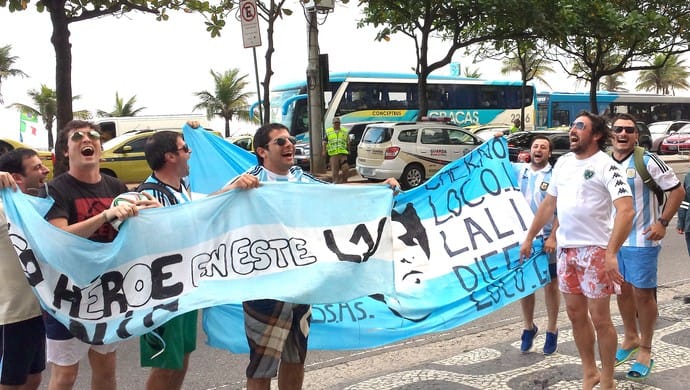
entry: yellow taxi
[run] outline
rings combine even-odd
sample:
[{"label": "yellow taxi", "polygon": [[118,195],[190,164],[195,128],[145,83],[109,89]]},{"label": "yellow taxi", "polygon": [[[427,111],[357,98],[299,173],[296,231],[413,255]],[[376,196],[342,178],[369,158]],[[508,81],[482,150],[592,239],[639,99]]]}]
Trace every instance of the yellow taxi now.
[{"label": "yellow taxi", "polygon": [[133,183],[142,182],[151,174],[151,170],[145,159],[145,145],[149,137],[154,134],[154,130],[138,130],[129,132],[109,140],[102,144],[103,151],[101,155],[100,164],[100,172],[117,178],[123,182],[128,183]]},{"label": "yellow taxi", "polygon": [[[34,149],[34,148],[16,140],[4,138],[0,139],[0,155],[4,154],[4,153],[17,148],[21,148]],[[44,150],[37,150],[35,149],[37,153],[42,162],[50,171],[47,179],[51,179],[53,175],[53,162],[52,153],[48,151]]]},{"label": "yellow taxi", "polygon": [[253,153],[254,151],[253,139],[253,135],[241,135],[233,137],[232,137],[228,139],[231,143]]},{"label": "yellow taxi", "polygon": [[[146,161],[145,156],[145,145],[149,137],[154,134],[156,130],[146,129],[144,130],[134,130],[121,135],[107,141],[102,144],[102,152],[100,162],[100,172],[117,178],[121,181],[127,184],[131,184],[143,182],[152,172]],[[220,136],[219,132],[211,130],[206,130],[212,132],[215,136]],[[160,129],[162,130],[177,131],[181,132],[181,130],[175,129]]]}]

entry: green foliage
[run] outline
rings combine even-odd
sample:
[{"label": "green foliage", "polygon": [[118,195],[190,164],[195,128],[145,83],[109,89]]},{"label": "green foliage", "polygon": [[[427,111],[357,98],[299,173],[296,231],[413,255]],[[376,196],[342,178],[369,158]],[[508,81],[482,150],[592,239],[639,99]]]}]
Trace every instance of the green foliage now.
[{"label": "green foliage", "polygon": [[17,77],[15,76],[25,77],[28,75],[19,69],[13,68],[14,65],[18,58],[18,57],[10,55],[11,45],[8,45],[0,47],[0,104],[4,103],[3,98],[1,91],[2,81],[10,77]]},{"label": "green foliage", "polygon": [[216,116],[222,117],[225,121],[225,136],[229,138],[229,122],[235,117],[242,119],[248,120],[249,116],[248,105],[248,100],[251,94],[244,92],[249,83],[246,79],[248,75],[239,75],[240,69],[234,68],[221,74],[212,70],[210,72],[214,80],[215,88],[213,92],[205,91],[196,92],[194,95],[200,98],[201,102],[194,107],[194,110],[205,110],[209,120]]},{"label": "green foliage", "polygon": [[97,115],[101,117],[124,117],[135,116],[145,109],[146,107],[135,108],[136,100],[136,95],[132,96],[125,104],[124,99],[120,98],[118,93],[116,91],[114,111],[109,112],[102,110],[97,110]]},{"label": "green foliage", "polygon": [[658,55],[652,60],[647,63],[654,68],[641,71],[637,80],[636,90],[652,91],[658,94],[675,94],[675,89],[689,89],[690,85],[687,80],[690,75],[684,63],[685,61],[680,59],[678,55],[672,55],[668,56],[662,55]]}]

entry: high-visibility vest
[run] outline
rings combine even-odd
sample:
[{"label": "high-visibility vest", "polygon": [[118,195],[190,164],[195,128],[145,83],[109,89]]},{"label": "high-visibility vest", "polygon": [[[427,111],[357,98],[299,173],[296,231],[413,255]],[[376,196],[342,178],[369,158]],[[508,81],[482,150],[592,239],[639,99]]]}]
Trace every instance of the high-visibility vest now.
[{"label": "high-visibility vest", "polygon": [[348,131],[342,128],[337,131],[332,127],[326,130],[327,146],[327,151],[329,156],[341,154],[349,154],[348,149]]}]

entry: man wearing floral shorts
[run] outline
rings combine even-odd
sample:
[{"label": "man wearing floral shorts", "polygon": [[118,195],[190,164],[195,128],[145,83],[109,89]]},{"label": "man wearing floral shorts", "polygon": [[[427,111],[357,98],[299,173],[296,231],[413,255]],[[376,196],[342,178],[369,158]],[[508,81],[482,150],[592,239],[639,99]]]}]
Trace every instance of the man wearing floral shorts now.
[{"label": "man wearing floral shorts", "polygon": [[[537,212],[520,250],[521,257],[529,257],[532,247],[532,241],[557,210],[559,225],[556,235],[558,250],[557,271],[560,289],[564,294],[568,316],[572,324],[574,338],[583,366],[583,389],[589,390],[600,384],[600,389],[616,389],[613,377],[617,338],[610,314],[610,295],[615,293],[624,279],[618,270],[617,253],[630,232],[634,213],[631,190],[620,167],[603,151],[608,137],[608,128],[602,117],[583,111],[573,123],[569,131],[571,152],[559,158],[554,168],[553,178],[548,189],[548,193]],[[601,360],[601,372],[596,365],[594,346],[596,340]],[[614,207],[616,212],[612,229],[610,223]]]}]

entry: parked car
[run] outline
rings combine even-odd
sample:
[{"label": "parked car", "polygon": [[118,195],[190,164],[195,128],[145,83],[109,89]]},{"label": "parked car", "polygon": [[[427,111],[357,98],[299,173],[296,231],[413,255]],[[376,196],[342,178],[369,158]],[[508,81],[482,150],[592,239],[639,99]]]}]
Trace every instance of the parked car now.
[{"label": "parked car", "polygon": [[690,152],[690,124],[686,124],[685,126],[681,128],[676,132],[666,137],[662,142],[659,149],[659,154],[667,154],[686,153]]},{"label": "parked car", "polygon": [[390,122],[371,124],[367,126],[358,147],[358,155],[356,163],[357,172],[364,178],[375,180],[383,180],[390,177],[397,177],[402,187],[407,189],[418,186],[448,163],[462,157],[481,144],[482,140],[458,126],[435,122],[407,122],[399,123]]},{"label": "parked car", "polygon": [[569,132],[561,130],[537,130],[539,131],[522,132],[518,132],[508,135],[506,139],[508,145],[510,162],[530,162],[530,149],[533,138],[537,135],[543,135],[550,139],[553,147],[549,161],[553,166],[557,159],[570,151],[570,147]]},{"label": "parked car", "polygon": [[305,171],[310,171],[310,138],[307,132],[304,138],[300,139],[295,146],[294,160],[294,164],[299,166]]},{"label": "parked car", "polygon": [[[126,183],[139,183],[146,179],[150,174],[151,170],[145,159],[145,145],[149,137],[159,130],[150,130],[137,130],[131,131],[107,141],[102,144],[102,152],[100,162],[100,172],[117,178]],[[163,129],[170,131],[177,131],[182,132],[182,130],[175,130]],[[217,132],[209,130],[217,136]]]},{"label": "parked car", "polygon": [[660,122],[655,122],[648,125],[651,135],[652,141],[652,145],[649,151],[655,152],[659,152],[660,146],[664,139],[670,135],[676,132],[685,125],[690,124],[690,121],[658,121]]},{"label": "parked car", "polygon": [[638,145],[648,150],[652,150],[653,144],[652,137],[649,128],[645,122],[636,121],[637,126],[639,135],[638,138]]},{"label": "parked car", "polygon": [[250,152],[254,153],[253,136],[251,135],[240,135],[238,136],[230,137],[228,140],[233,144],[242,148]]},{"label": "parked car", "polygon": [[505,136],[510,135],[510,126],[506,125],[504,126],[500,126],[482,127],[475,130],[473,134],[478,137],[484,141],[488,140],[495,136],[496,133],[501,132]]},{"label": "parked car", "polygon": [[103,149],[100,161],[100,172],[117,178],[126,183],[134,183],[143,181],[150,175],[151,171],[145,159],[144,148],[149,137],[154,134],[154,130],[135,130],[114,138],[103,143],[102,147]]},{"label": "parked car", "polygon": [[19,141],[14,140],[6,138],[2,138],[0,141],[0,155],[17,148],[35,149],[41,162],[51,171],[46,179],[51,179],[53,174],[53,164],[52,153],[46,150],[39,150],[25,144]]}]

